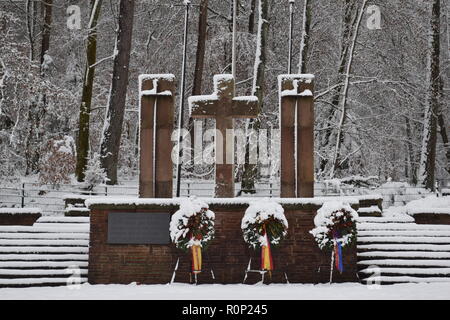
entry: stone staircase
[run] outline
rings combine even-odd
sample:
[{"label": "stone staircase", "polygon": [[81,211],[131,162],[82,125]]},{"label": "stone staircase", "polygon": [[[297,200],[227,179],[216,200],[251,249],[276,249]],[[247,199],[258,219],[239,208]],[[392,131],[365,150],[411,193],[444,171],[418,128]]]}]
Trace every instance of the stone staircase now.
[{"label": "stone staircase", "polygon": [[89,240],[89,218],[83,217],[51,217],[45,216],[38,219],[34,226],[0,226],[0,287],[58,286],[87,282],[87,275]]},{"label": "stone staircase", "polygon": [[358,224],[358,263],[359,277],[363,283],[378,284],[437,282],[450,282],[450,225],[417,225],[412,217],[406,216],[404,217],[360,217]]}]

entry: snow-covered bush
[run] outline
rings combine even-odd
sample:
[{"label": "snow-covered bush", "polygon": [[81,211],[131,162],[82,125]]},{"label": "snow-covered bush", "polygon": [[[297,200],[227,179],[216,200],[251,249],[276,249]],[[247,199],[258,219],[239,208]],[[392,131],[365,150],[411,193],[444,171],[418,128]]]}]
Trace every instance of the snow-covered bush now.
[{"label": "snow-covered bush", "polygon": [[340,243],[342,247],[352,244],[356,239],[357,234],[356,223],[358,216],[357,212],[348,204],[340,201],[331,201],[323,204],[323,205],[317,212],[317,214],[314,219],[315,228],[310,231],[310,232],[314,237],[320,249],[333,249],[336,240]]},{"label": "snow-covered bush", "polygon": [[247,209],[241,223],[241,228],[243,232],[244,239],[252,248],[256,249],[262,246],[267,246],[266,233],[271,245],[277,245],[286,237],[288,228],[288,222],[284,214],[284,210],[281,205],[273,201],[267,200],[263,200],[251,203]]},{"label": "snow-covered bush", "polygon": [[170,235],[172,240],[179,249],[187,250],[195,245],[206,248],[207,246],[214,237],[215,232],[214,225],[215,215],[209,208],[208,204],[194,197],[187,199],[182,199],[181,201],[179,210],[172,216],[170,224]]},{"label": "snow-covered bush", "polygon": [[75,171],[75,142],[71,136],[65,136],[61,139],[57,140],[49,140],[40,162],[39,180],[41,184],[49,184],[56,185],[64,183],[70,183],[70,175]]},{"label": "snow-covered bush", "polygon": [[108,181],[107,174],[104,168],[102,168],[100,160],[100,156],[98,153],[94,153],[94,155],[89,158],[86,169],[85,174],[85,178],[83,187],[88,190],[93,190],[95,187]]}]

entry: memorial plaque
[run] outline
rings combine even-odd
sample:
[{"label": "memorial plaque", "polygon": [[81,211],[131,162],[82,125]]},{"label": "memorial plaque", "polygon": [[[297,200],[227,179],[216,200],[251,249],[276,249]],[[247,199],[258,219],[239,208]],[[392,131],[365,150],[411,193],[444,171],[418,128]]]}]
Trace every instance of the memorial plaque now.
[{"label": "memorial plaque", "polygon": [[108,244],[169,244],[170,242],[169,226],[170,222],[170,215],[167,213],[125,213],[113,212],[108,214]]}]

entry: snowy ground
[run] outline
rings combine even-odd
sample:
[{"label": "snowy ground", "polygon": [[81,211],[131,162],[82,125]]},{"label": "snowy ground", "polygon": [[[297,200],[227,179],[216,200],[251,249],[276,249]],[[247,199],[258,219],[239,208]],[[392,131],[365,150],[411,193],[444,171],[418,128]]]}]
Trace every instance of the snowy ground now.
[{"label": "snowy ground", "polygon": [[393,300],[450,300],[450,283],[416,284],[403,284],[383,286],[378,289],[369,289],[366,285],[348,283],[329,285],[325,284],[315,285],[296,284],[286,285],[281,284],[277,285],[204,285],[194,286],[185,284],[163,285],[95,285],[84,284],[78,289],[71,289],[67,287],[21,288],[8,288],[0,289],[0,300],[94,300],[98,299],[107,300],[217,300],[378,300],[382,299]]}]

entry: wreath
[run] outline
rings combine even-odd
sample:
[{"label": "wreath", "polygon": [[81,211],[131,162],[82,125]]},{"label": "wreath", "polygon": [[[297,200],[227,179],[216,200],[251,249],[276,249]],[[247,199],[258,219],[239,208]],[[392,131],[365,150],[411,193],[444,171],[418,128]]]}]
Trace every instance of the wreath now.
[{"label": "wreath", "polygon": [[243,232],[243,236],[246,243],[251,247],[255,249],[261,248],[263,246],[267,246],[267,240],[272,245],[276,246],[286,237],[288,228],[288,223],[281,205],[272,201],[263,200],[258,202],[251,203],[247,209],[241,223],[241,228]]},{"label": "wreath", "polygon": [[356,221],[358,217],[357,213],[349,204],[341,202],[326,202],[317,212],[317,214],[314,220],[315,226],[310,232],[314,237],[320,249],[333,249],[337,241],[342,247],[350,245],[355,241],[356,241],[357,235]]},{"label": "wreath", "polygon": [[209,210],[209,206],[205,203],[193,197],[188,199],[183,199],[180,204],[180,209],[172,216],[170,224],[170,234],[172,241],[176,246],[178,248],[187,251],[193,246],[199,246],[205,249],[214,237],[215,230],[214,227],[215,214]]}]

